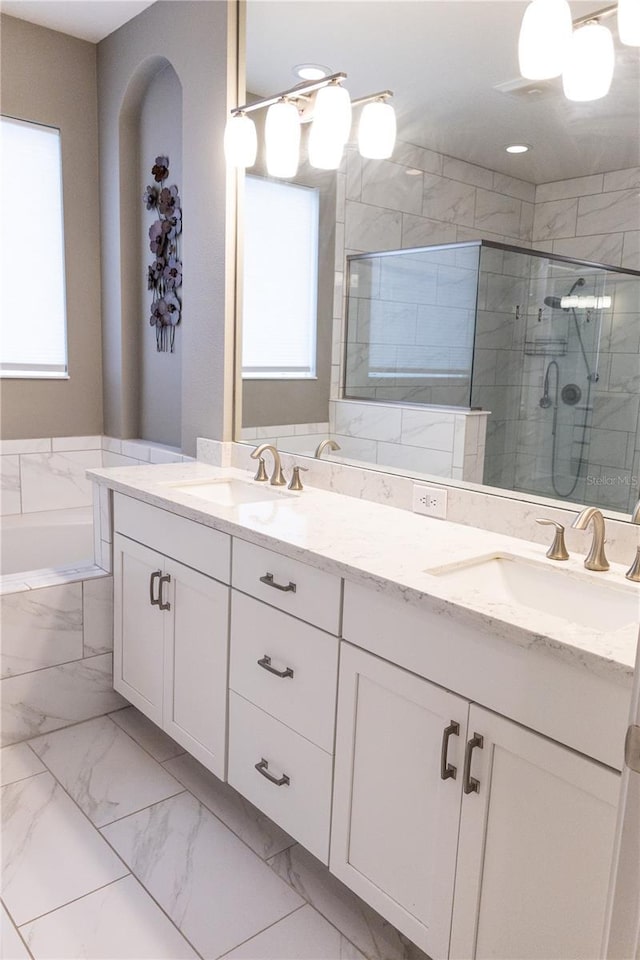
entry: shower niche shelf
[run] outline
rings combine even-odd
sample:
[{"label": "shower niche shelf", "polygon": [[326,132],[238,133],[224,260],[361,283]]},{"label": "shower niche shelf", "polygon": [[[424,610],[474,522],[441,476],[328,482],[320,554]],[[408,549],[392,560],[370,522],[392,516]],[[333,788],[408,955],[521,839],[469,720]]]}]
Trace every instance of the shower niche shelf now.
[{"label": "shower niche shelf", "polygon": [[555,356],[565,356],[567,352],[568,342],[566,339],[554,338],[537,338],[530,340],[525,340],[524,350],[525,356]]}]

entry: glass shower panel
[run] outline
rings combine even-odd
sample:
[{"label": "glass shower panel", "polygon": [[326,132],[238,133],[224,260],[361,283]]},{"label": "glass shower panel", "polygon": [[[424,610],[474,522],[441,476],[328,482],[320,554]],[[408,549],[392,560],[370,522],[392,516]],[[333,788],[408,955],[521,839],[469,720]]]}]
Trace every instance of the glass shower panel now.
[{"label": "glass shower panel", "polygon": [[344,397],[383,401],[469,407],[470,402],[471,374],[480,246],[476,244],[446,246],[349,257],[349,288]]}]

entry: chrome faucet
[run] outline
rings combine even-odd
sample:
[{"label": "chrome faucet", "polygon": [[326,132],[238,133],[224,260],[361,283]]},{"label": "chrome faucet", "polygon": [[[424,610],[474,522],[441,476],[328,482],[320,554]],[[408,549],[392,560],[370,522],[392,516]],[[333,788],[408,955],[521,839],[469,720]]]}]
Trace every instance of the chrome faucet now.
[{"label": "chrome faucet", "polygon": [[[254,449],[250,456],[253,459],[261,459],[263,453],[268,452],[272,453],[274,464],[273,471],[270,480],[270,485],[281,486],[286,485],[286,480],[283,472],[279,453],[275,446],[265,443]],[[257,474],[256,479],[261,479]]]},{"label": "chrome faucet", "polygon": [[585,530],[591,522],[593,529],[593,538],[590,550],[584,562],[585,568],[594,571],[605,571],[609,569],[609,564],[606,557],[604,548],[605,540],[605,528],[604,519],[601,511],[593,507],[585,507],[573,522],[572,527],[581,530]]},{"label": "chrome faucet", "polygon": [[[628,580],[640,583],[640,547],[638,545],[635,559],[631,566],[625,575]],[[636,504],[631,516],[631,523],[640,525],[640,499]]]},{"label": "chrome faucet", "polygon": [[324,450],[328,448],[332,451],[337,451],[341,449],[340,445],[336,441],[332,439],[325,439],[317,447],[315,452],[314,457],[320,459]]}]

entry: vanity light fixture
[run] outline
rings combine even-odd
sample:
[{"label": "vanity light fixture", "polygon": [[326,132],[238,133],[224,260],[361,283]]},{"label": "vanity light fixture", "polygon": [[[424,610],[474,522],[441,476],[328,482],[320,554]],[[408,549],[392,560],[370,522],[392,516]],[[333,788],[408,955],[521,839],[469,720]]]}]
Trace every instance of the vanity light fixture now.
[{"label": "vanity light fixture", "polygon": [[565,66],[562,76],[564,95],[571,101],[585,102],[600,99],[608,93],[612,82],[615,63],[615,56],[613,38],[609,29],[593,19],[576,29],[572,36]]},{"label": "vanity light fixture", "polygon": [[522,154],[527,152],[531,150],[531,146],[527,144],[521,143],[513,143],[505,146],[505,152],[512,154]]},{"label": "vanity light fixture", "polygon": [[560,305],[561,309],[588,309],[605,310],[610,308],[612,303],[612,296],[605,295],[601,296],[589,295],[567,295],[560,298]]},{"label": "vanity light fixture", "polygon": [[291,178],[297,173],[299,158],[300,136],[300,124],[297,107],[293,102],[282,99],[269,107],[267,112],[265,128],[266,162],[267,170],[270,176],[281,178]]},{"label": "vanity light fixture", "polygon": [[[395,111],[388,101],[394,94],[387,90],[352,101],[343,83],[347,76],[344,72],[303,82],[284,92],[232,109],[225,131],[225,155],[229,165],[241,169],[254,165],[257,153],[255,124],[247,114],[256,110],[268,108],[265,130],[267,170],[272,177],[294,177],[298,167],[301,122],[312,122],[308,143],[310,165],[320,169],[331,170],[339,168],[344,148],[351,133],[353,107],[363,107],[359,128],[359,149],[363,158],[382,159],[390,157],[395,143],[396,131]],[[306,68],[317,65],[300,65]]]},{"label": "vanity light fixture", "polygon": [[640,46],[640,3],[636,0],[618,0],[618,32],[620,40],[623,44],[633,46]]},{"label": "vanity light fixture", "polygon": [[619,37],[624,44],[640,46],[640,0],[621,0],[572,21],[567,0],[532,0],[525,12],[519,36],[519,60],[522,76],[529,79],[551,79],[562,74],[565,97],[573,101],[584,102],[599,99],[608,93],[612,81],[615,63],[614,43],[611,31],[599,22],[617,13]]}]

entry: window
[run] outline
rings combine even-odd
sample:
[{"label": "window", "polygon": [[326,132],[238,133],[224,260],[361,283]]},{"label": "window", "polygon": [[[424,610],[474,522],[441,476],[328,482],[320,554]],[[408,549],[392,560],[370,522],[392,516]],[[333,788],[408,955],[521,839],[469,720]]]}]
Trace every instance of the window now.
[{"label": "window", "polygon": [[2,116],[0,123],[1,143],[0,207],[2,211],[0,275],[3,302],[0,314],[0,373],[3,377],[44,378],[67,377],[67,363],[64,244],[61,172],[60,133],[57,129]]},{"label": "window", "polygon": [[319,195],[316,189],[254,177],[245,179],[245,208],[242,371],[245,378],[264,379],[301,379],[316,377],[316,321],[317,309]]}]

